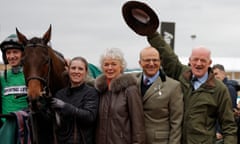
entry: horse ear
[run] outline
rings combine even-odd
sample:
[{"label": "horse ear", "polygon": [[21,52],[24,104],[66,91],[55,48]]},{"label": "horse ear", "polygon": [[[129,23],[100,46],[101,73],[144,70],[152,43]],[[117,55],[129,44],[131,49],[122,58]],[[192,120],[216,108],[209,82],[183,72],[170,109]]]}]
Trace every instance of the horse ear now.
[{"label": "horse ear", "polygon": [[16,33],[20,44],[21,42],[22,45],[26,45],[26,44],[28,40],[26,37],[26,36],[19,32],[17,28],[16,29]]},{"label": "horse ear", "polygon": [[51,39],[51,24],[47,32],[44,34],[43,39],[45,44],[47,44]]}]

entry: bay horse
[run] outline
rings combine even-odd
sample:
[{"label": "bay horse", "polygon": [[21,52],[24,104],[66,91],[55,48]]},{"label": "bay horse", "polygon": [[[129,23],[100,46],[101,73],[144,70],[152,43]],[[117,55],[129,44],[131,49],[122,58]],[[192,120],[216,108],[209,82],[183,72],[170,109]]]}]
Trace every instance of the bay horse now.
[{"label": "bay horse", "polygon": [[28,91],[28,96],[30,107],[30,118],[32,130],[32,140],[34,144],[50,144],[54,143],[53,121],[51,121],[49,117],[51,117],[54,115],[52,111],[49,111],[49,99],[54,96],[57,91],[67,85],[66,78],[64,74],[65,70],[66,62],[63,57],[58,54],[50,45],[51,35],[51,24],[49,28],[41,38],[37,37],[34,37],[28,40],[24,34],[22,34],[16,27],[16,32],[20,43],[24,45],[24,50],[22,58],[23,70]]}]

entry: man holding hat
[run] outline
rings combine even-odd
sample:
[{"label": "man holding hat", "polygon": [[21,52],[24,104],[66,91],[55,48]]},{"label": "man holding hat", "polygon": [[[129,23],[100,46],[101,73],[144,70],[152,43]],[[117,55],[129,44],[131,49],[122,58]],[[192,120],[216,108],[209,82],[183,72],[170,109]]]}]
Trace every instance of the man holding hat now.
[{"label": "man holding hat", "polygon": [[147,36],[148,42],[159,51],[162,57],[162,66],[167,75],[179,81],[183,92],[184,100],[183,132],[182,144],[213,144],[216,142],[215,127],[216,121],[218,120],[223,131],[224,144],[237,144],[237,127],[234,118],[231,101],[228,90],[223,83],[215,79],[210,67],[212,62],[210,50],[205,47],[198,47],[193,49],[189,59],[189,65],[183,65],[173,50],[163,39],[161,35],[157,32],[158,22],[156,15],[149,12],[150,7],[145,4],[138,2],[137,6],[129,5],[123,5],[123,15],[126,22],[131,29],[140,35]]}]

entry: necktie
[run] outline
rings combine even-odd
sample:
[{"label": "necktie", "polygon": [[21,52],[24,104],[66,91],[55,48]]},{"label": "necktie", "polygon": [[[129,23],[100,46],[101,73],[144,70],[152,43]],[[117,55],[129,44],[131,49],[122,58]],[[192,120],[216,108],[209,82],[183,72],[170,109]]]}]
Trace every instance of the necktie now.
[{"label": "necktie", "polygon": [[192,80],[193,83],[199,80],[195,77],[193,77]]},{"label": "necktie", "polygon": [[146,78],[144,80],[144,85],[147,86],[149,82],[149,80],[150,79]]},{"label": "necktie", "polygon": [[197,89],[197,87],[195,83],[196,82],[199,80],[195,77],[193,77],[191,81],[193,86],[193,90]]}]

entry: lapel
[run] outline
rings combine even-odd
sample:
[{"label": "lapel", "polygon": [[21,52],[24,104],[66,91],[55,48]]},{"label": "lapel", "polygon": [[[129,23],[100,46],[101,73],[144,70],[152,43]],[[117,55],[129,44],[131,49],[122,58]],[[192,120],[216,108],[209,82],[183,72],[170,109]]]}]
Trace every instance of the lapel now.
[{"label": "lapel", "polygon": [[138,77],[137,82],[137,83],[139,94],[141,94],[141,82],[143,75],[142,73],[136,76]]}]

